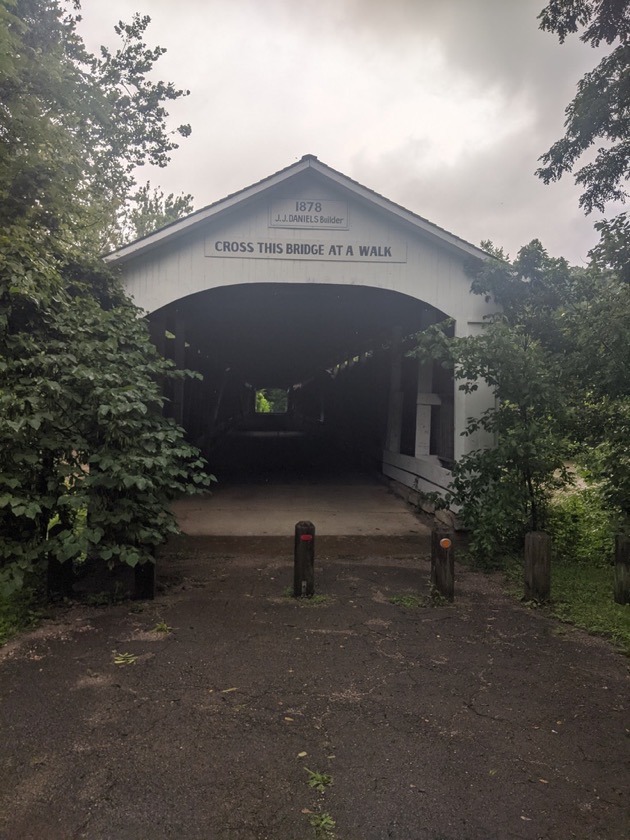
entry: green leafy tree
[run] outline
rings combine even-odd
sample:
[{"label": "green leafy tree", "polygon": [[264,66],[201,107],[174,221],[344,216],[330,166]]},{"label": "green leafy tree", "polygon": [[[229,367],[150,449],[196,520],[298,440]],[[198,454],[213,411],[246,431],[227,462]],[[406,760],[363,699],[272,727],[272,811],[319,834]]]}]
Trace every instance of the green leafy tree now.
[{"label": "green leafy tree", "polygon": [[616,271],[604,266],[616,258],[604,255],[606,250],[603,246],[587,271],[576,272],[578,281],[573,305],[558,313],[558,322],[565,337],[566,350],[563,361],[567,381],[571,381],[574,404],[572,425],[569,432],[579,448],[580,457],[591,470],[600,487],[602,496],[611,511],[616,514],[619,526],[626,531],[630,526],[630,461],[628,443],[630,432],[630,345],[627,338],[630,333],[630,286]]},{"label": "green leafy tree", "polygon": [[[162,399],[155,383],[163,376],[181,375],[152,348],[146,325],[99,258],[100,251],[119,236],[120,219],[133,188],[135,167],[147,163],[164,166],[176,144],[167,125],[166,103],[184,94],[169,84],[150,81],[154,64],[164,50],[147,48],[142,39],[150,19],[136,16],[130,25],[119,23],[120,49],[89,55],[77,33],[78,2],[70,10],[57,0],[0,0],[0,369],[0,586],[15,586],[46,557],[69,562],[86,553],[105,562],[143,563],[153,559],[156,546],[175,528],[167,503],[174,495],[208,486],[197,451],[186,443],[182,429],[161,415]],[[175,133],[186,136],[189,127],[181,126]]]},{"label": "green leafy tree", "polygon": [[521,327],[515,327],[497,317],[480,338],[464,339],[456,351],[455,375],[462,381],[462,390],[473,391],[481,379],[491,386],[497,400],[496,407],[488,410],[480,417],[468,422],[466,435],[482,428],[493,435],[496,442],[495,448],[476,450],[463,457],[455,466],[450,501],[460,508],[462,517],[472,530],[471,549],[480,560],[490,561],[500,549],[519,549],[528,530],[543,530],[547,524],[549,505],[555,491],[567,481],[565,463],[568,448],[565,439],[566,404],[563,399],[561,372],[554,357]]},{"label": "green leafy tree", "polygon": [[472,532],[471,551],[486,562],[503,550],[519,547],[526,530],[549,527],[550,504],[557,490],[569,480],[565,464],[574,458],[587,465],[610,514],[627,530],[630,522],[630,458],[627,445],[630,427],[630,286],[619,274],[624,263],[625,227],[617,220],[609,225],[587,269],[572,268],[563,260],[550,257],[537,239],[521,250],[513,263],[493,258],[475,268],[472,289],[496,301],[502,310],[491,318],[481,336],[463,339],[442,339],[431,349],[452,365],[463,391],[475,390],[480,379],[491,385],[498,405],[478,419],[469,421],[467,435],[481,428],[495,436],[496,448],[471,452],[456,464],[450,500]]},{"label": "green leafy tree", "polygon": [[256,391],[256,413],[286,413],[288,406],[288,394],[285,389],[277,388],[267,388]]},{"label": "green leafy tree", "polygon": [[[0,567],[4,567],[4,581],[19,584],[32,565],[49,557],[66,563],[87,555],[108,563],[123,562],[133,566],[153,558],[156,548],[176,526],[166,503],[180,494],[209,485],[204,466],[195,449],[186,443],[180,428],[162,416],[162,399],[156,383],[161,376],[182,375],[156,353],[136,310],[108,279],[107,304],[80,287],[62,289],[44,308],[35,301],[24,301],[29,331],[13,331],[6,337],[0,393],[0,521],[4,538],[0,543]],[[87,512],[87,526],[77,529],[77,518]]]},{"label": "green leafy tree", "polygon": [[[551,0],[539,16],[541,29],[557,34],[561,43],[569,36],[579,32],[582,41],[595,47],[605,44],[613,46],[595,68],[580,80],[576,96],[566,109],[565,134],[541,158],[543,165],[536,174],[546,183],[560,179],[565,173],[575,171],[575,181],[584,188],[579,202],[588,214],[595,208],[602,211],[608,201],[623,201],[627,196],[626,183],[630,174],[630,86],[628,82],[628,68],[630,64],[630,0]],[[593,160],[580,166],[579,161],[583,153],[601,141]]]},{"label": "green leafy tree", "polygon": [[267,398],[265,390],[256,390],[255,413],[271,413],[272,409],[270,404]]},{"label": "green leafy tree", "polygon": [[193,197],[189,194],[181,194],[177,196],[172,193],[166,195],[158,188],[154,188],[148,183],[138,188],[126,206],[121,225],[121,244],[141,238],[193,212]]},{"label": "green leafy tree", "polygon": [[[630,381],[627,337],[630,329],[630,222],[626,212],[595,223],[601,239],[592,251],[590,268],[579,276],[579,289],[573,305],[564,312],[563,330],[570,346],[567,363],[577,385],[576,417],[580,423],[575,435],[590,447],[590,462],[603,485],[603,495],[611,507],[621,513],[623,528],[630,528],[630,467],[627,444],[630,427]],[[630,167],[630,0],[551,0],[540,15],[541,28],[556,34],[561,42],[578,32],[581,41],[595,47],[606,44],[611,48],[595,68],[579,82],[577,94],[566,110],[565,134],[542,158],[543,165],[537,173],[546,183],[557,180],[568,172],[574,172],[576,182],[585,188],[579,202],[588,214],[593,208],[603,211],[608,202],[626,200]],[[601,142],[590,162],[580,166],[582,155]]]},{"label": "green leafy tree", "polygon": [[120,37],[120,47],[114,51],[102,47],[100,57],[87,52],[77,32],[78,2],[71,11],[58,0],[0,0],[0,101],[0,143],[0,211],[4,223],[27,223],[55,236],[59,244],[105,248],[115,237],[121,213],[135,185],[134,170],[145,164],[165,167],[177,145],[175,137],[189,135],[190,127],[184,124],[171,131],[165,104],[188,93],[162,81],[154,82],[150,77],[155,64],[165,50],[147,47],[143,40],[150,18],[136,14],[130,24],[118,23],[114,29]]},{"label": "green leafy tree", "polygon": [[[497,403],[477,418],[469,418],[464,434],[469,436],[482,429],[496,440],[494,448],[473,450],[454,465],[452,483],[447,500],[471,532],[470,549],[477,559],[486,563],[493,562],[502,551],[519,549],[527,531],[543,529],[546,525],[550,502],[555,490],[567,480],[566,459],[567,386],[556,348],[544,344],[534,328],[534,298],[553,299],[557,273],[564,276],[564,266],[550,259],[538,241],[522,249],[513,265],[493,259],[476,268],[473,287],[476,292],[492,296],[504,309],[490,318],[481,335],[462,338],[450,338],[438,327],[431,328],[421,338],[420,352],[451,367],[460,389],[467,393],[474,392],[482,381],[490,385]],[[546,268],[551,274],[548,284],[543,282]]]}]

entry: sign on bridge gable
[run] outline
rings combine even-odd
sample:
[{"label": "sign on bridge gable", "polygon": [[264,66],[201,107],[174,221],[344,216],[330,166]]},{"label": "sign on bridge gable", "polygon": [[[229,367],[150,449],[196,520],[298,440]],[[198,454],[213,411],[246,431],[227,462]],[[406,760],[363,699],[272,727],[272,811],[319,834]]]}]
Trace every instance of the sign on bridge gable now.
[{"label": "sign on bridge gable", "polygon": [[291,166],[115,252],[106,258],[109,263],[124,266],[124,285],[140,307],[151,312],[182,297],[219,287],[248,283],[320,283],[385,288],[422,300],[451,317],[482,321],[486,310],[480,298],[470,295],[470,282],[463,267],[470,257],[485,257],[482,251],[319,162],[310,154]]},{"label": "sign on bridge gable", "polygon": [[313,178],[301,179],[300,183],[294,185],[291,194],[279,197],[273,191],[266,199],[262,198],[251,207],[244,206],[241,220],[232,222],[229,228],[211,231],[205,238],[205,256],[216,259],[289,260],[327,262],[407,263],[407,240],[392,233],[390,228],[353,201],[335,197]]}]

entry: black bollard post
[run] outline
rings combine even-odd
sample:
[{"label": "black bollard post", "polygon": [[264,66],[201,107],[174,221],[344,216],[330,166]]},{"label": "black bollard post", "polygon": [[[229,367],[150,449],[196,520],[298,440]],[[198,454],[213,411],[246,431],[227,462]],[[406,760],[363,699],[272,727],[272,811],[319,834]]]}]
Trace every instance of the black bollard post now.
[{"label": "black bollard post", "polygon": [[431,582],[432,590],[438,593],[449,601],[454,601],[454,558],[453,535],[443,530],[435,529],[432,532],[431,571]]},{"label": "black bollard post", "polygon": [[146,562],[137,564],[134,569],[134,587],[133,600],[152,600],[155,596],[156,574],[156,562],[148,560]]},{"label": "black bollard post", "polygon": [[294,568],[294,586],[293,593],[294,597],[312,597],[314,593],[314,553],[315,527],[311,521],[299,521],[295,527]]}]

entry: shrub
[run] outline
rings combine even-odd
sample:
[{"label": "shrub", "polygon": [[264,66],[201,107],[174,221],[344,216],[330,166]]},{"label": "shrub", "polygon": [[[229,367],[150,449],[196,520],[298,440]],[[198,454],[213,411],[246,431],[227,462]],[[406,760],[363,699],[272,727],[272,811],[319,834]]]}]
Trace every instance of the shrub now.
[{"label": "shrub", "polygon": [[615,527],[615,516],[611,511],[604,508],[600,489],[594,486],[557,494],[550,506],[548,520],[548,530],[552,537],[553,545],[553,557],[556,561],[604,566],[610,563],[613,551]]}]

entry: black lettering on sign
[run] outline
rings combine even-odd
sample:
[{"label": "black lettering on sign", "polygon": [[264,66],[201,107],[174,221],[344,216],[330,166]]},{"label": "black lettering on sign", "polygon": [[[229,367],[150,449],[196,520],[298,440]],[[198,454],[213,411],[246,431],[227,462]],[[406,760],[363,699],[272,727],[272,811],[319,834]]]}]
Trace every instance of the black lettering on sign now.
[{"label": "black lettering on sign", "polygon": [[259,253],[267,255],[268,254],[272,255],[279,254],[283,253],[283,243],[267,242],[257,242]]},{"label": "black lettering on sign", "polygon": [[284,257],[338,260],[349,260],[406,262],[406,256],[403,245],[386,245],[382,244],[335,242],[272,241],[264,239],[253,242],[237,239],[207,240],[206,251],[207,256],[240,258],[250,256],[257,258],[279,258]]},{"label": "black lettering on sign", "polygon": [[359,254],[363,257],[392,257],[391,246],[373,245],[359,245]]},{"label": "black lettering on sign", "polygon": [[298,243],[287,243],[286,250],[287,255],[291,254],[303,256],[307,255],[318,256],[324,256],[324,244]]},{"label": "black lettering on sign", "polygon": [[254,253],[254,246],[252,242],[234,241],[230,241],[224,240],[215,242],[215,250],[220,253]]},{"label": "black lettering on sign", "polygon": [[321,212],[322,206],[321,202],[307,201],[296,201],[295,204],[295,209],[302,212],[307,211],[314,211],[318,213]]}]

